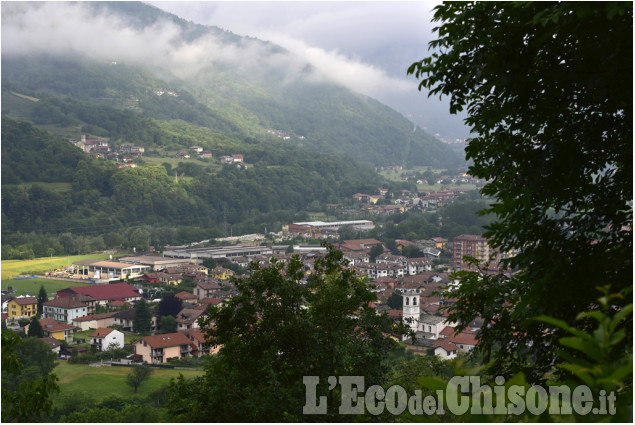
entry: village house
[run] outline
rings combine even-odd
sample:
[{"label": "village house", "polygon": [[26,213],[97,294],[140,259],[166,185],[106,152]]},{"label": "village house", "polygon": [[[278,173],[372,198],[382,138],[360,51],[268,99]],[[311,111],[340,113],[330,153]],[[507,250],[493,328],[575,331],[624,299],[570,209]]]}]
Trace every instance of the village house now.
[{"label": "village house", "polygon": [[60,350],[62,343],[56,339],[48,336],[40,338],[40,340],[41,340],[48,345],[50,349],[54,352],[59,355],[60,354]]},{"label": "village house", "polygon": [[124,334],[116,329],[108,328],[98,328],[89,335],[91,348],[96,348],[98,351],[103,352],[113,348],[123,348],[124,344]]},{"label": "village house", "polygon": [[[44,303],[43,304],[43,318],[49,318],[64,322],[71,325],[74,319],[94,313],[95,309],[95,300],[89,297],[78,295],[67,297],[57,297]],[[82,300],[86,298],[86,302]],[[90,300],[93,302],[88,302]]]},{"label": "village house", "polygon": [[216,292],[222,289],[218,282],[211,280],[207,281],[201,282],[196,283],[196,285],[193,290],[193,294],[200,300],[204,298],[211,297]]},{"label": "village house", "polygon": [[219,351],[220,347],[210,347],[206,340],[204,333],[198,329],[193,330],[189,330],[183,332],[190,340],[192,344],[191,353],[193,357],[201,357],[206,355],[215,354]]},{"label": "village house", "polygon": [[192,349],[191,345],[192,341],[185,334],[178,332],[170,333],[144,337],[134,344],[136,354],[142,356],[142,360],[151,364],[160,364],[167,363],[169,359],[175,358],[178,359],[189,357],[191,356]]},{"label": "village house", "polygon": [[234,276],[234,272],[232,270],[218,266],[209,271],[209,276],[213,279],[223,280],[227,280]]},{"label": "village house", "polygon": [[377,279],[377,278],[390,276],[397,277],[403,277],[405,268],[401,265],[397,264],[379,263],[360,263],[355,266],[358,273],[365,276],[369,277],[371,279]]},{"label": "village house", "polygon": [[36,298],[32,297],[18,297],[9,301],[7,309],[8,317],[10,320],[25,318],[29,318],[36,315],[38,310],[37,307],[38,302]]},{"label": "village house", "polygon": [[[60,322],[53,319],[41,319],[39,321],[43,331],[44,336],[48,336],[56,339],[60,341],[64,341],[68,343],[72,342],[74,333],[76,329],[75,327],[66,323]],[[25,327],[25,331],[28,335],[28,330],[29,324]]]},{"label": "village house", "polygon": [[115,315],[118,313],[115,311],[113,312],[109,312],[89,315],[73,319],[71,324],[82,331],[85,331],[90,329],[105,328],[112,327],[115,323]]},{"label": "village house", "polygon": [[204,310],[184,308],[176,315],[177,329],[179,331],[193,329],[199,329],[198,321],[197,323],[198,318],[205,314]]},{"label": "village house", "polygon": [[[114,316],[114,326],[120,326],[125,331],[134,332],[134,320],[135,310],[133,309],[118,311]],[[156,314],[152,314],[151,321],[151,329],[155,331],[158,327],[158,323],[159,319]]]}]

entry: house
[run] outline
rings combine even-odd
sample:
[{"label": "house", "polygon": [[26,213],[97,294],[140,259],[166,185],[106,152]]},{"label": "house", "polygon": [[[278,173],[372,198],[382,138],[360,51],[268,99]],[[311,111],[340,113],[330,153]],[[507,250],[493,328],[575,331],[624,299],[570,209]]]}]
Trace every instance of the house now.
[{"label": "house", "polygon": [[176,286],[182,282],[183,278],[181,274],[163,273],[158,273],[160,282],[168,285],[172,285]]},{"label": "house", "polygon": [[40,338],[40,339],[49,346],[52,351],[59,355],[60,354],[61,342],[54,338],[47,336],[45,337]]},{"label": "house", "polygon": [[[134,332],[134,320],[135,310],[133,309],[118,311],[114,316],[114,325],[121,326],[124,331]],[[158,318],[154,313],[151,318],[151,329],[156,330],[158,326]]]},{"label": "house", "polygon": [[231,155],[233,163],[243,163],[243,159],[244,159],[242,154],[233,154]]},{"label": "house", "polygon": [[152,364],[159,364],[166,363],[169,359],[174,358],[180,359],[190,357],[192,352],[191,341],[185,334],[178,332],[170,333],[144,337],[134,344],[136,354],[142,356],[143,361]]},{"label": "house", "polygon": [[195,329],[200,328],[197,321],[199,317],[205,314],[205,310],[184,308],[176,315],[177,329],[178,331],[184,330]]},{"label": "house", "polygon": [[218,282],[211,280],[206,281],[197,282],[193,290],[193,294],[200,300],[204,298],[210,297],[217,291],[221,289],[221,287]]},{"label": "house", "polygon": [[43,304],[43,318],[49,318],[64,322],[71,325],[74,319],[94,313],[94,301],[93,306],[91,310],[91,303],[82,301],[83,296],[78,295],[67,297],[57,297],[44,303]]},{"label": "house", "polygon": [[76,327],[83,331],[90,330],[88,329],[106,328],[115,325],[115,316],[118,312],[108,312],[102,313],[89,315],[73,319],[71,324]]},{"label": "house", "polygon": [[[60,322],[53,319],[41,319],[39,321],[45,336],[49,336],[60,341],[73,342],[73,335],[76,329],[77,328],[66,323]],[[25,332],[28,333],[28,329],[29,325],[25,326]]]},{"label": "house", "polygon": [[9,301],[8,306],[8,318],[12,320],[16,319],[25,318],[29,318],[36,315],[38,310],[37,305],[38,303],[36,298],[32,297],[19,297],[13,299]]},{"label": "house", "polygon": [[175,297],[179,299],[183,302],[194,302],[198,301],[198,298],[194,295],[193,294],[186,291],[182,291],[174,295]]},{"label": "house", "polygon": [[234,277],[234,273],[232,270],[218,266],[208,272],[210,273],[207,275],[214,279],[223,280],[229,280],[233,275]]},{"label": "house", "polygon": [[212,152],[207,150],[203,150],[199,155],[200,158],[212,158],[213,156]]},{"label": "house", "polygon": [[95,348],[100,352],[107,351],[112,348],[124,348],[124,334],[116,329],[108,328],[98,328],[89,335],[91,348]]},{"label": "house", "polygon": [[205,355],[215,354],[219,351],[221,347],[219,346],[214,347],[209,345],[205,338],[205,334],[201,330],[197,329],[182,332],[189,337],[192,342],[192,356],[197,357],[201,357]]},{"label": "house", "polygon": [[191,146],[189,149],[197,153],[199,153],[203,152],[203,147],[199,146]]},{"label": "house", "polygon": [[457,346],[460,352],[468,352],[472,350],[478,343],[476,335],[472,333],[462,332],[456,335],[450,335],[445,339]]},{"label": "house", "polygon": [[446,360],[454,358],[457,356],[458,348],[455,344],[445,339],[437,339],[432,346],[434,349],[434,354]]}]

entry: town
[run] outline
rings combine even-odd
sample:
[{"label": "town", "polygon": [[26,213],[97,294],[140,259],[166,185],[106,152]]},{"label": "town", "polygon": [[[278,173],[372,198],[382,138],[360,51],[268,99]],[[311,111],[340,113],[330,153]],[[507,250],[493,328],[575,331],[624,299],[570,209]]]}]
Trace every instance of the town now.
[{"label": "town", "polygon": [[[117,349],[126,349],[128,360],[150,364],[164,364],[172,360],[214,354],[220,347],[209,347],[198,319],[207,315],[209,306],[220,306],[237,293],[231,277],[247,274],[249,265],[254,262],[265,268],[276,262],[284,264],[296,255],[302,260],[305,277],[313,273],[316,259],[325,256],[326,247],[317,245],[264,245],[259,242],[206,246],[204,242],[185,246],[168,246],[160,253],[144,253],[107,260],[78,260],[66,268],[46,273],[43,278],[67,282],[69,286],[41,300],[33,296],[11,296],[11,288],[2,294],[3,326],[29,334],[29,328],[38,317],[43,334],[42,338],[61,359]],[[360,232],[370,230],[375,226],[371,220],[289,223],[282,232],[286,236],[304,235],[325,240],[331,239],[335,248],[341,250],[350,267],[378,297],[372,304],[378,314],[384,313],[397,322],[407,323],[416,335],[414,339],[399,335],[392,336],[405,343],[408,349],[420,355],[434,354],[448,360],[474,348],[482,321],[478,318],[465,326],[461,333],[454,332],[457,324],[449,321],[446,308],[456,301],[445,292],[458,283],[450,279],[448,270],[473,270],[476,265],[465,262],[464,256],[474,257],[490,266],[487,271],[496,272],[500,261],[507,257],[491,249],[486,239],[477,235],[460,235],[450,241],[439,237],[421,241],[397,240],[395,249],[391,251],[379,240],[370,238],[335,242],[338,228],[349,225]],[[150,305],[150,328],[142,331],[135,328],[140,302]],[[172,309],[173,321],[160,315],[161,306],[169,301],[178,307]],[[439,258],[451,258],[451,264],[439,268]],[[414,251],[421,256],[409,258],[401,253]]]}]

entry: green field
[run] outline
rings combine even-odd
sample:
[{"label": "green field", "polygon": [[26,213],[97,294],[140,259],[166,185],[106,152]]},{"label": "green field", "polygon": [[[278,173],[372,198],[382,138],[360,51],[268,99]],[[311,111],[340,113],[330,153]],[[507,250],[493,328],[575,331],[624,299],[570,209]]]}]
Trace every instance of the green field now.
[{"label": "green field", "polygon": [[131,397],[143,397],[169,383],[171,378],[177,378],[180,374],[188,378],[204,375],[204,370],[186,370],[164,369],[155,368],[151,378],[140,386],[136,395],[133,392],[132,388],[126,384],[126,376],[132,370],[128,367],[91,367],[87,365],[74,365],[64,361],[58,361],[52,372],[59,378],[60,393],[57,397],[70,393],[79,392],[89,395],[99,401],[110,396]]},{"label": "green field", "polygon": [[77,286],[83,286],[89,284],[80,280],[73,282],[41,278],[17,280],[13,280],[13,276],[43,274],[50,271],[52,264],[53,270],[70,266],[75,261],[91,259],[98,260],[104,260],[109,259],[109,254],[94,254],[90,255],[84,255],[61,257],[47,257],[30,260],[8,260],[2,261],[0,265],[1,273],[1,289],[5,290],[10,286],[17,292],[12,295],[26,295],[37,296],[40,287],[42,284],[51,298],[57,291],[68,287]]}]

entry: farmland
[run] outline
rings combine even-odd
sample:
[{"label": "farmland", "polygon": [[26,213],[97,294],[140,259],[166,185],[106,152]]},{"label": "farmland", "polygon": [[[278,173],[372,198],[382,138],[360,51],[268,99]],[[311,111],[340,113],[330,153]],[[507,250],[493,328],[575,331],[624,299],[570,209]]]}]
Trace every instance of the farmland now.
[{"label": "farmland", "polygon": [[82,393],[90,396],[97,402],[111,396],[142,398],[168,384],[172,378],[176,378],[181,374],[188,379],[203,375],[204,371],[198,370],[154,369],[151,377],[139,387],[137,394],[133,394],[133,389],[126,384],[126,376],[132,370],[128,367],[91,367],[87,365],[75,364],[70,364],[66,361],[59,361],[53,371],[59,379],[60,392],[55,399],[60,399],[69,394]]},{"label": "farmland", "polygon": [[14,277],[23,275],[41,275],[52,270],[68,267],[75,261],[91,259],[98,260],[104,260],[109,258],[109,254],[95,254],[91,255],[84,255],[60,257],[47,257],[28,260],[10,260],[2,261],[1,266],[1,284],[2,290],[6,290],[10,285],[16,292],[12,295],[29,295],[36,296],[42,284],[50,297],[59,290],[72,286],[81,286],[89,283],[80,281],[72,282],[40,278],[19,280],[13,280]]}]

